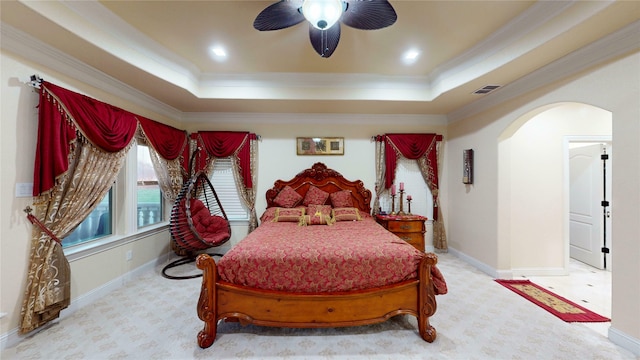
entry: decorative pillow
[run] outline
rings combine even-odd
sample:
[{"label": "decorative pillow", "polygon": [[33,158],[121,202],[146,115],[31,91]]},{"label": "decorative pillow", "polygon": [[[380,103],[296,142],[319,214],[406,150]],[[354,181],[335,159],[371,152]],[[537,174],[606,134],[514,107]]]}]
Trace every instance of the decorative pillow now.
[{"label": "decorative pillow", "polygon": [[228,221],[221,216],[211,215],[209,209],[205,206],[203,202],[197,199],[191,199],[190,204],[191,218],[195,228],[206,244],[217,245],[227,240],[231,235],[229,231]]},{"label": "decorative pillow", "polygon": [[204,242],[210,245],[217,245],[229,239],[231,235],[229,231],[228,221],[224,217],[214,215],[209,217],[204,221],[195,224],[196,229],[202,238]]},{"label": "decorative pillow", "polygon": [[306,209],[306,214],[300,218],[299,223],[300,226],[315,225],[333,225],[333,220],[331,214],[331,205],[309,205]]},{"label": "decorative pillow", "polygon": [[333,221],[358,221],[362,220],[358,209],[353,207],[346,207],[344,208],[334,208],[332,211],[332,215]]},{"label": "decorative pillow", "polygon": [[331,217],[331,211],[332,209],[330,205],[317,205],[311,204],[313,205],[309,205],[306,209],[306,214],[312,216],[326,216]]},{"label": "decorative pillow", "polygon": [[307,206],[311,204],[321,204],[319,205],[325,204],[329,196],[329,193],[324,191],[320,189],[315,186],[311,185],[306,193],[303,202],[303,206]]},{"label": "decorative pillow", "polygon": [[[208,209],[207,209],[202,201],[198,199],[190,199],[189,207],[191,214],[192,218],[194,217],[202,211],[204,210],[204,214],[205,212],[208,217],[210,213]],[[185,201],[187,200],[183,200],[183,204]]]},{"label": "decorative pillow", "polygon": [[291,208],[283,208],[279,207],[281,208],[276,208],[275,215],[273,222],[298,222],[301,216],[305,215],[305,207]]},{"label": "decorative pillow", "polygon": [[280,207],[287,208],[292,208],[299,204],[303,197],[294,190],[294,189],[287,185],[282,189],[274,199],[274,203]]},{"label": "decorative pillow", "polygon": [[352,198],[351,191],[347,190],[344,190],[336,192],[330,194],[330,197],[333,208],[341,208],[354,207]]},{"label": "decorative pillow", "polygon": [[267,208],[260,218],[260,222],[264,223],[265,222],[272,221],[275,217],[275,213],[278,208],[279,207],[269,207],[271,208]]},{"label": "decorative pillow", "polygon": [[300,217],[299,224],[300,226],[315,225],[332,225],[333,223],[332,219],[330,215],[319,215],[321,216],[313,215],[305,215]]}]

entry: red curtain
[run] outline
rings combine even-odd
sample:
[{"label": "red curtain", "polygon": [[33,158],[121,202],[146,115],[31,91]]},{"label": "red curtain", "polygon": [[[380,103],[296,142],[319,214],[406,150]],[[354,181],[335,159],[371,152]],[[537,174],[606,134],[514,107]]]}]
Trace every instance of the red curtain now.
[{"label": "red curtain", "polygon": [[177,129],[167,125],[139,116],[137,117],[146,136],[155,150],[166,160],[174,160],[183,153],[185,142],[187,139],[187,135],[186,131]]},{"label": "red curtain", "polygon": [[33,195],[37,196],[53,187],[56,179],[68,170],[68,158],[71,143],[76,137],[76,131],[80,131],[92,144],[107,152],[118,152],[129,144],[134,136],[139,122],[151,146],[165,159],[173,160],[182,155],[184,160],[182,165],[188,175],[189,157],[188,135],[185,131],[136,115],[127,111],[60,87],[43,80],[41,85],[39,111],[38,142],[37,140]]},{"label": "red curtain", "polygon": [[182,166],[184,170],[183,174],[189,174],[189,162],[190,156],[188,142],[189,138],[186,131],[177,129],[165,124],[160,123],[143,117],[138,116],[137,118],[145,135],[155,150],[166,160],[174,160],[182,155],[183,159]]},{"label": "red curtain", "polygon": [[222,157],[237,156],[240,164],[242,177],[246,188],[253,188],[251,176],[250,159],[251,154],[249,140],[255,140],[257,135],[246,132],[218,131],[203,131],[195,134],[199,144],[203,146],[198,151],[198,155],[196,167],[196,171],[202,170],[207,166],[208,160],[212,157]]},{"label": "red curtain", "polygon": [[39,112],[39,121],[35,159],[34,178],[33,195],[36,196],[53,188],[55,184],[55,179],[68,170],[68,158],[70,150],[69,144],[76,139],[75,128],[72,123],[66,120],[65,115],[57,101],[51,101],[47,100],[51,95],[43,88],[40,93]]},{"label": "red curtain", "polygon": [[134,115],[124,110],[43,81],[41,85],[40,99],[38,137],[34,175],[34,182],[33,195],[37,196],[51,189],[55,184],[55,180],[68,170],[68,158],[71,143],[76,137],[75,131],[79,131],[94,145],[108,152],[116,152],[121,150],[129,144],[135,135],[137,123]]},{"label": "red curtain", "polygon": [[116,152],[121,150],[129,144],[133,138],[137,127],[137,122],[134,114],[124,110],[57,86],[43,81],[42,86],[48,89],[52,94],[56,96],[71,116],[73,121],[79,128],[86,138],[98,147],[109,152]]},{"label": "red curtain", "polygon": [[438,182],[437,164],[436,141],[442,141],[442,136],[435,134],[386,134],[384,139],[385,143],[385,160],[386,164],[385,181],[385,188],[390,188],[395,179],[395,172],[398,157],[396,150],[403,156],[408,159],[417,159],[423,156],[426,156],[430,164],[433,164],[429,179],[437,188]]},{"label": "red curtain", "polygon": [[392,185],[395,179],[395,175],[399,154],[408,159],[418,159],[424,156],[427,160],[428,165],[428,179],[434,199],[434,209],[433,214],[434,220],[438,219],[437,199],[438,181],[437,151],[436,144],[438,141],[442,141],[442,135],[432,134],[386,134],[383,136],[376,136],[376,141],[385,141],[385,188],[389,189]]}]

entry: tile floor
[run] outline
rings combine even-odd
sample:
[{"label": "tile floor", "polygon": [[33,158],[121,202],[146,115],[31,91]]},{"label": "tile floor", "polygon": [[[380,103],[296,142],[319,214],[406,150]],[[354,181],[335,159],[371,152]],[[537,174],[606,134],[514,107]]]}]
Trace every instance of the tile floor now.
[{"label": "tile floor", "polygon": [[[533,282],[548,289],[561,296],[600,315],[611,318],[611,271],[601,270],[590,266],[574,259],[570,259],[569,269],[571,274],[564,276],[534,276],[526,277]],[[602,323],[581,323],[584,325],[600,333],[606,337],[610,326],[610,322]]]}]

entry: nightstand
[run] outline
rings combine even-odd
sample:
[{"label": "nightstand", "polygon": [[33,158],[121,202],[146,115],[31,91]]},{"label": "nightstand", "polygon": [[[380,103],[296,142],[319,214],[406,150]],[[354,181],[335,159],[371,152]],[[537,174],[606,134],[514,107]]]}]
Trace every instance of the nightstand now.
[{"label": "nightstand", "polygon": [[425,244],[424,235],[426,231],[425,224],[426,218],[418,215],[401,216],[395,215],[376,215],[376,221],[386,229],[412,245],[417,249],[424,252],[425,248]]}]

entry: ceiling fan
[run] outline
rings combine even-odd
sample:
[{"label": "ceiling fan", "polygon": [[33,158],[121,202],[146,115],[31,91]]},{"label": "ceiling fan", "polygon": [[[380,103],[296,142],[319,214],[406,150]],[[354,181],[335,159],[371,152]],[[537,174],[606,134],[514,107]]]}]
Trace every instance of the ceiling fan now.
[{"label": "ceiling fan", "polygon": [[394,24],[397,19],[397,15],[391,4],[386,0],[281,0],[265,8],[254,20],[254,28],[260,31],[268,31],[282,29],[296,25],[306,19],[309,23],[309,33],[312,46],[321,57],[329,58],[333,53],[339,42],[341,30],[340,23],[357,29],[370,30],[380,29]]}]

